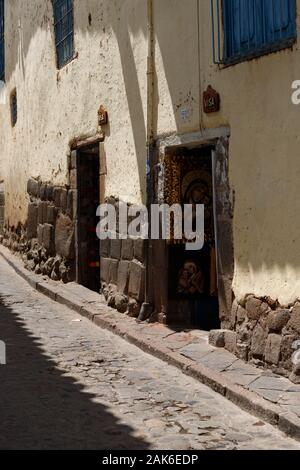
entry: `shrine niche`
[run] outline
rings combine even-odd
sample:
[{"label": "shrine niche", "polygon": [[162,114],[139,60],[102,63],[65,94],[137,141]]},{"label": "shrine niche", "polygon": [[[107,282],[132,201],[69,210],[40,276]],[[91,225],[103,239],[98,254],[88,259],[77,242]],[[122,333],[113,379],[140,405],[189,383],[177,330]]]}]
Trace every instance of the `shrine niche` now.
[{"label": "shrine niche", "polygon": [[211,151],[207,150],[183,151],[178,155],[167,155],[165,161],[165,201],[168,205],[179,204],[183,207],[185,203],[192,205],[192,225],[195,229],[196,208],[197,204],[204,204],[204,245],[201,250],[189,251],[184,248],[187,242],[184,236],[179,240],[174,240],[173,225],[173,218],[170,219],[170,228],[171,238],[168,243],[169,261],[168,290],[173,312],[177,309],[183,311],[182,305],[188,303],[192,323],[206,328],[204,324],[215,326],[218,320],[218,300],[214,222],[214,205]]}]

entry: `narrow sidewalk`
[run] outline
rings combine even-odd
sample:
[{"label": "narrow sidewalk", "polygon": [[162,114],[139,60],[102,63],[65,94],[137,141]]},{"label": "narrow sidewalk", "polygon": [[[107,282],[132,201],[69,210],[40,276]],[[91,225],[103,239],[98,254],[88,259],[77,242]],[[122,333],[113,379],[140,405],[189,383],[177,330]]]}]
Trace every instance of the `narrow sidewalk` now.
[{"label": "narrow sidewalk", "polygon": [[224,349],[217,349],[208,344],[208,334],[199,330],[177,331],[167,326],[159,324],[137,323],[135,319],[125,316],[110,308],[106,305],[102,296],[74,283],[64,284],[55,282],[46,277],[34,274],[25,269],[21,260],[12,254],[7,248],[0,246],[0,254],[7,263],[35,289],[52,299],[64,305],[86,317],[100,327],[111,331],[139,347],[143,350],[179,368],[186,374],[193,377],[247,411],[278,427],[288,435],[300,440],[300,385],[296,385],[284,378],[255,367],[240,360]]}]

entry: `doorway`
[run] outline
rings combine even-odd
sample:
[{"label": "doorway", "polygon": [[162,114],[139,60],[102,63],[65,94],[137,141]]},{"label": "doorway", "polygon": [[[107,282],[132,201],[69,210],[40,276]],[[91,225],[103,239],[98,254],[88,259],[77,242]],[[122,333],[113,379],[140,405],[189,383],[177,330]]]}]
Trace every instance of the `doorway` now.
[{"label": "doorway", "polygon": [[170,243],[168,247],[168,323],[202,329],[207,331],[220,328],[217,271],[217,244],[214,176],[214,155],[212,146],[196,149],[178,149],[175,154],[171,156],[172,164],[177,170],[170,173],[177,174],[173,181],[168,182],[172,188],[172,194],[177,193],[177,200],[181,205],[190,204],[195,208],[195,204],[204,204],[204,224],[205,240],[203,248],[197,251],[186,251],[185,241]]},{"label": "doorway", "polygon": [[97,209],[100,203],[100,170],[99,145],[91,145],[83,148],[77,151],[77,179],[78,197],[77,220],[77,279],[78,283],[94,291],[99,292],[100,288],[100,241],[97,236],[96,232],[96,228],[98,221],[96,214]]}]

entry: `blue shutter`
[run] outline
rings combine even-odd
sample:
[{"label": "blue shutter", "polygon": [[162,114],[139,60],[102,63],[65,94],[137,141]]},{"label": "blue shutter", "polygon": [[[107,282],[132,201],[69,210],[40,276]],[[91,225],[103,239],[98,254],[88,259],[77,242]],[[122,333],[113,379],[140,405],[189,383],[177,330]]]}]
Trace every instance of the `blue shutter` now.
[{"label": "blue shutter", "polygon": [[4,81],[5,77],[5,41],[4,32],[5,25],[4,4],[4,0],[0,0],[0,80]]},{"label": "blue shutter", "polygon": [[225,59],[250,55],[256,52],[267,50],[273,46],[289,39],[293,39],[296,35],[296,0],[223,0],[224,44]]},{"label": "blue shutter", "polygon": [[265,13],[265,18],[266,26],[265,24],[266,34],[266,43],[275,43],[281,40],[286,40],[295,37],[296,31],[296,0],[263,0],[266,14]]},{"label": "blue shutter", "polygon": [[225,41],[225,57],[232,57],[244,54],[256,48],[262,41],[262,26],[261,22],[262,14],[262,0],[224,0],[223,5],[224,5]]}]

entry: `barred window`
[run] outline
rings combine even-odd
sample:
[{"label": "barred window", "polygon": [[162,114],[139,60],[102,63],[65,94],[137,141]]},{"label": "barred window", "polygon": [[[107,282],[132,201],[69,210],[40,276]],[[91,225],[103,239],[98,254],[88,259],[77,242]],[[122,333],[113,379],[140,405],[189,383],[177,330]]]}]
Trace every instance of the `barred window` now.
[{"label": "barred window", "polygon": [[55,40],[57,60],[57,64],[58,68],[60,68],[72,59],[74,54],[74,30],[73,7],[73,0],[53,0],[54,21],[55,35]]},{"label": "barred window", "polygon": [[16,125],[18,116],[17,99],[17,93],[16,89],[12,92],[10,101],[11,113],[11,119],[12,127],[14,127]]},{"label": "barred window", "polygon": [[0,0],[0,80],[4,81],[5,77],[5,46],[4,29],[5,25],[4,10],[4,0]]}]

